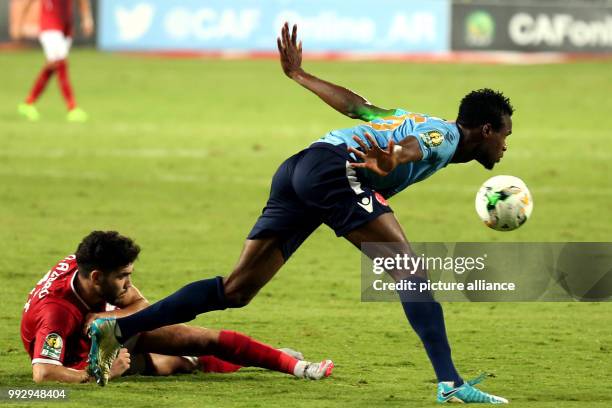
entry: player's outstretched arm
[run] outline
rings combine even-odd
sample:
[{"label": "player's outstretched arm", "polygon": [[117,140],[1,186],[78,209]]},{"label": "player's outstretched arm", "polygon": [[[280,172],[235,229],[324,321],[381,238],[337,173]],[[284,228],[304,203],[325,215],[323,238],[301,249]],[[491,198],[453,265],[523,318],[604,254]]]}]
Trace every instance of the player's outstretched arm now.
[{"label": "player's outstretched arm", "polygon": [[326,103],[339,112],[351,118],[359,119],[369,121],[379,117],[383,117],[393,115],[395,110],[384,109],[370,104],[366,99],[355,93],[345,88],[320,79],[304,71],[301,66],[302,58],[302,42],[297,43],[297,25],[294,25],[291,34],[289,34],[289,25],[285,22],[281,32],[281,37],[277,39],[277,43],[280,56],[281,65],[286,75],[321,98]]},{"label": "player's outstretched arm", "polygon": [[[92,381],[93,379],[86,370],[77,370],[59,365],[40,363],[36,363],[32,365],[34,383],[40,383],[47,382],[76,383],[84,383]],[[131,361],[130,354],[127,349],[122,348],[112,365],[110,376],[111,379],[120,377],[123,373],[129,369]]]},{"label": "player's outstretched arm", "polygon": [[32,365],[34,383],[39,383],[48,382],[50,381],[66,383],[82,383],[89,382],[91,378],[85,370],[77,370],[58,365],[38,363]]},{"label": "player's outstretched arm", "polygon": [[79,0],[79,6],[81,18],[81,30],[85,37],[89,37],[93,34],[94,28],[94,21],[92,16],[90,0]]}]

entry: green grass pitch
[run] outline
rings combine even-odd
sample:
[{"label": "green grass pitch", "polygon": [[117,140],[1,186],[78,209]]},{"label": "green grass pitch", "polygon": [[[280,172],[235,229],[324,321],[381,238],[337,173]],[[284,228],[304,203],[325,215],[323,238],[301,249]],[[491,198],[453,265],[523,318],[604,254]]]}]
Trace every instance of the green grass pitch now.
[{"label": "green grass pitch", "polygon": [[[93,229],[115,229],[134,238],[143,248],[133,281],[150,300],[157,300],[192,280],[228,273],[236,261],[244,239],[265,202],[272,173],[283,160],[329,130],[355,123],[331,110],[311,94],[285,78],[276,61],[175,60],[121,56],[76,49],[70,62],[78,102],[93,116],[89,124],[68,124],[55,79],[39,104],[43,119],[38,123],[26,123],[16,116],[16,106],[25,96],[43,60],[40,52],[0,53],[0,278],[0,386],[32,386],[30,364],[18,336],[22,305],[34,284],[57,260],[72,252],[81,238]],[[459,99],[471,89],[487,86],[503,90],[515,104],[514,128],[505,157],[493,173],[519,175],[530,187],[536,204],[531,220],[519,230],[508,234],[489,230],[480,223],[472,206],[476,189],[491,174],[476,164],[452,165],[390,201],[411,241],[611,241],[611,218],[612,100],[611,63],[597,62],[532,66],[452,65],[396,63],[306,62],[307,71],[355,90],[379,106],[400,107],[454,119]],[[396,303],[360,303],[360,254],[322,226],[248,307],[200,316],[193,324],[238,330],[275,345],[296,347],[310,359],[333,358],[337,366],[331,379],[318,382],[299,381],[277,373],[248,368],[230,376],[197,374],[163,378],[137,377],[115,381],[103,390],[92,384],[71,387],[70,401],[61,406],[307,406],[311,407],[434,406],[435,377],[423,350]],[[609,407],[612,396],[612,303],[565,303],[477,304],[453,303],[444,305],[452,350],[461,373],[468,378],[484,370],[496,374],[482,389],[509,398],[516,407]]]}]

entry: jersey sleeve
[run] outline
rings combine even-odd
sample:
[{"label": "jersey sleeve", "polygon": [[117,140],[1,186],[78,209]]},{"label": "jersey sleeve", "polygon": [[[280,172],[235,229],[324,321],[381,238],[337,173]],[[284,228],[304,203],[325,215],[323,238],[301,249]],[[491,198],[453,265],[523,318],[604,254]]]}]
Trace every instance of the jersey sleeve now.
[{"label": "jersey sleeve", "polygon": [[76,332],[80,328],[76,319],[69,309],[62,305],[55,303],[48,303],[43,308],[38,320],[34,343],[34,348],[32,356],[32,364],[41,363],[59,365],[63,365],[66,352],[67,339]]}]

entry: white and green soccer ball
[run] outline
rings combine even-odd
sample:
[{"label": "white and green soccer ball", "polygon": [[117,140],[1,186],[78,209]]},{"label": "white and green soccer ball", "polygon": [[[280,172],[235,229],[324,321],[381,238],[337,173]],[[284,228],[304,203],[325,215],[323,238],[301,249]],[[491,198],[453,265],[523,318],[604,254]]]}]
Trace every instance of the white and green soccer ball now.
[{"label": "white and green soccer ball", "polygon": [[475,206],[478,215],[487,226],[498,231],[510,231],[518,228],[525,223],[532,213],[533,207],[533,199],[525,183],[520,179],[516,177],[507,175],[499,175],[491,178],[484,182],[482,186],[476,194]]}]

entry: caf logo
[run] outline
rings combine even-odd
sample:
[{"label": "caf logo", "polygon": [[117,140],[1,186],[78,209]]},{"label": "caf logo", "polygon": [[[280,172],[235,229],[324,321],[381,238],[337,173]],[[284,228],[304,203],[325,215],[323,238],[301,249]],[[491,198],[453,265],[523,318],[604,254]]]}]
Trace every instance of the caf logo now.
[{"label": "caf logo", "polygon": [[438,146],[443,142],[444,138],[444,137],[440,132],[436,131],[431,131],[429,132],[423,133],[419,135],[425,145],[429,146],[430,147],[434,147]]},{"label": "caf logo", "polygon": [[63,344],[62,338],[58,335],[54,333],[52,333],[46,337],[45,342],[47,346],[53,349],[61,349]]},{"label": "caf logo", "polygon": [[491,15],[485,11],[479,10],[467,15],[465,22],[465,40],[468,45],[476,47],[484,47],[488,46],[493,42],[495,31],[495,22]]}]

